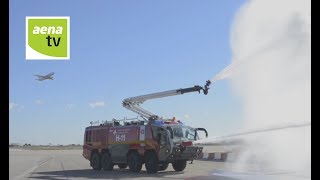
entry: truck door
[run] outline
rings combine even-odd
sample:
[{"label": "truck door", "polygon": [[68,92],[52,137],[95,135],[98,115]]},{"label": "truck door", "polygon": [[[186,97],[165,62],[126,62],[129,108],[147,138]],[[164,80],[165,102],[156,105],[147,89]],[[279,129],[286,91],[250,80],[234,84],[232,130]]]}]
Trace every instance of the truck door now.
[{"label": "truck door", "polygon": [[157,127],[156,130],[157,130],[156,133],[157,134],[156,138],[158,142],[160,148],[158,153],[159,161],[164,161],[170,155],[172,151],[173,143],[172,139],[170,137],[170,131],[166,129],[163,127]]}]

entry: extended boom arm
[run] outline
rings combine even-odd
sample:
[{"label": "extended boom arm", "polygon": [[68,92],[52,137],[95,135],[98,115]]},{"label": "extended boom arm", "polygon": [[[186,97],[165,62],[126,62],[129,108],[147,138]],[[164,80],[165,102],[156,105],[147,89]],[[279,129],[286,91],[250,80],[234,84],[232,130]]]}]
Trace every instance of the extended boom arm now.
[{"label": "extended boom arm", "polygon": [[157,118],[158,116],[146,110],[139,106],[141,105],[144,101],[152,99],[161,98],[165,97],[178,95],[186,93],[195,92],[199,92],[200,94],[201,90],[202,90],[205,95],[207,95],[209,88],[209,86],[211,83],[209,79],[206,83],[204,87],[199,86],[197,85],[193,87],[180,89],[172,90],[144,95],[128,98],[124,99],[122,103],[124,107],[132,111],[137,113],[141,116],[149,120],[152,119]]}]

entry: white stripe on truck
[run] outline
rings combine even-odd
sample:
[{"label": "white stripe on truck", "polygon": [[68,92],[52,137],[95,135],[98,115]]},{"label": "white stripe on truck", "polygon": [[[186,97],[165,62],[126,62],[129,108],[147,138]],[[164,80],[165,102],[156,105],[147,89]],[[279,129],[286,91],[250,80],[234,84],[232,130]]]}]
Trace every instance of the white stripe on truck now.
[{"label": "white stripe on truck", "polygon": [[[145,141],[145,135],[146,131],[144,130],[146,130],[145,126],[140,126],[140,130],[139,139],[141,141]],[[141,146],[145,146],[145,143],[140,143]]]}]

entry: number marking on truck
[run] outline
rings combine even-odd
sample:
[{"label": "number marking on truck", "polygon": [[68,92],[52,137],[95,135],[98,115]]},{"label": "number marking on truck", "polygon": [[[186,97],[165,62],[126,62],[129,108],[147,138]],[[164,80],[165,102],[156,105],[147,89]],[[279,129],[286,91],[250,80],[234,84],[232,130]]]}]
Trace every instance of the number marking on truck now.
[{"label": "number marking on truck", "polygon": [[116,133],[115,138],[117,142],[120,141],[125,141],[126,139],[126,138],[125,134],[117,134]]}]

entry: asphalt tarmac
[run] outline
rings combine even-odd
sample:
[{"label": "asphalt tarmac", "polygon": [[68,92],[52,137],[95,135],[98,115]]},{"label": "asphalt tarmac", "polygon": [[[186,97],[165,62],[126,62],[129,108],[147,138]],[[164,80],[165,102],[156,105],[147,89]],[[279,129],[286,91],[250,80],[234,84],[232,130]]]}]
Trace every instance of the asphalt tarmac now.
[{"label": "asphalt tarmac", "polygon": [[138,173],[131,172],[127,169],[120,169],[115,165],[113,171],[96,171],[91,168],[88,161],[82,157],[82,149],[62,150],[33,150],[9,149],[9,179],[12,180],[26,179],[30,180],[35,179],[47,179],[51,180],[70,179],[183,179],[187,180],[202,179],[227,180],[277,180],[302,180],[311,179],[310,177],[298,175],[286,172],[264,174],[258,173],[237,173],[232,171],[235,162],[225,162],[209,160],[195,160],[192,164],[188,164],[185,170],[181,172],[175,172],[170,164],[166,171],[160,171],[155,174],[148,174],[143,166],[142,171]]}]

